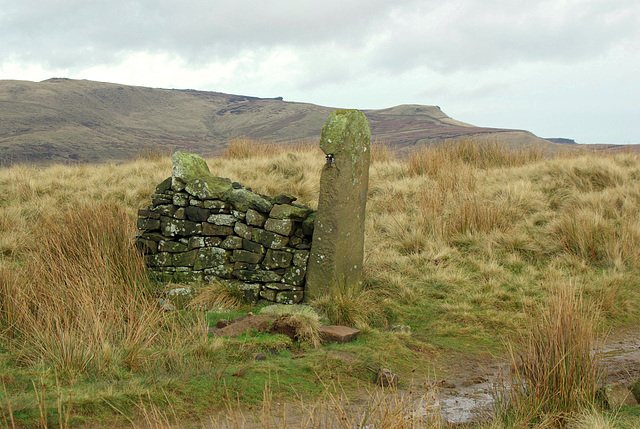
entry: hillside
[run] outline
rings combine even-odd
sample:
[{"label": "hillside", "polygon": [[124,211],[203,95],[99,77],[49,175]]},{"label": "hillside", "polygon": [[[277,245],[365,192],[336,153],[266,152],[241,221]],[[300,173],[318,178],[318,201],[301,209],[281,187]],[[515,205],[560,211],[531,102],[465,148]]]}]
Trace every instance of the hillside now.
[{"label": "hillside", "polygon": [[[203,155],[210,155],[220,152],[232,138],[243,136],[277,143],[318,138],[325,120],[333,108],[304,103],[286,102],[280,98],[268,99],[203,91],[158,89],[81,80],[55,78],[40,82],[0,80],[0,165],[9,165],[16,162],[93,162],[123,160],[146,150],[161,149],[170,151],[178,148]],[[509,146],[537,143],[552,147],[556,145],[525,131],[475,127],[452,119],[435,106],[404,105],[386,109],[364,111],[370,122],[373,140],[383,141],[403,151],[417,145],[468,136],[496,137]]]}]

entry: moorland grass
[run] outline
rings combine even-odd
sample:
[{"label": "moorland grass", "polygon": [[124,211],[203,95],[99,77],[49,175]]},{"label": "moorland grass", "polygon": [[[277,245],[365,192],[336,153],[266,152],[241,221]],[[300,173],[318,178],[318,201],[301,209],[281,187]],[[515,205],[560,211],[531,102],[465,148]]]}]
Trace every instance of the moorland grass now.
[{"label": "moorland grass", "polygon": [[602,405],[598,396],[599,390],[606,381],[603,367],[600,363],[595,335],[599,321],[599,309],[584,301],[582,293],[574,283],[552,285],[549,298],[530,318],[528,325],[530,333],[522,339],[516,350],[511,349],[512,368],[498,391],[496,403],[496,420],[505,427],[564,427],[582,415],[588,414]]},{"label": "moorland grass", "polygon": [[[269,377],[278,376],[277,400],[290,400],[300,394],[308,399],[321,394],[323,376],[339,378],[350,395],[372,380],[371,368],[384,365],[423,379],[451,357],[505,355],[505,343],[531,331],[528,323],[553,296],[551,285],[580,283],[585,307],[598,306],[604,327],[622,327],[639,321],[639,256],[640,162],[635,155],[583,154],[551,158],[533,149],[511,152],[496,144],[470,141],[419,151],[400,160],[385,146],[374,146],[370,176],[365,245],[365,283],[360,290],[336,291],[335,299],[317,302],[331,321],[357,325],[363,333],[356,343],[314,350],[257,334],[230,340],[206,338],[206,325],[216,321],[202,311],[206,307],[234,306],[233,295],[225,292],[224,299],[216,300],[213,286],[187,311],[162,314],[143,272],[140,258],[132,250],[136,209],[147,206],[155,186],[170,175],[170,158],[154,152],[124,164],[37,167],[17,166],[0,170],[0,340],[1,376],[7,390],[1,408],[24,423],[41,421],[38,405],[44,401],[47,412],[56,415],[60,398],[70,398],[71,422],[113,415],[113,406],[129,417],[154,404],[174,403],[175,417],[202,416],[224,403],[236,406],[238,392],[243,392],[242,404],[259,403]],[[228,177],[264,194],[291,193],[303,204],[316,207],[323,154],[315,145],[302,144],[287,149],[248,140],[233,142],[222,157],[207,159],[213,175]],[[247,361],[253,352],[266,352],[273,347],[282,352],[262,366]],[[50,389],[39,397],[30,382],[42,378],[49,387],[60,381],[60,394]],[[406,324],[412,327],[411,337],[385,331],[390,324]],[[351,356],[349,362],[326,354],[334,348]]]}]

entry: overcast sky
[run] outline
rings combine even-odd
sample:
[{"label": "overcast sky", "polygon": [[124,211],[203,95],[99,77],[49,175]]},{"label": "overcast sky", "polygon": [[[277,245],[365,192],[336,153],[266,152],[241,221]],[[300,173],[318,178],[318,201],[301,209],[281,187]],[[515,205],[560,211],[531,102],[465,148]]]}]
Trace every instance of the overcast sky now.
[{"label": "overcast sky", "polygon": [[187,88],[298,101],[334,107],[359,108],[383,108],[401,104],[438,104],[450,117],[479,126],[526,129],[539,136],[575,138],[579,143],[640,143],[640,0],[311,0],[138,0],[0,0],[0,78],[39,81],[55,76],[164,88]]}]

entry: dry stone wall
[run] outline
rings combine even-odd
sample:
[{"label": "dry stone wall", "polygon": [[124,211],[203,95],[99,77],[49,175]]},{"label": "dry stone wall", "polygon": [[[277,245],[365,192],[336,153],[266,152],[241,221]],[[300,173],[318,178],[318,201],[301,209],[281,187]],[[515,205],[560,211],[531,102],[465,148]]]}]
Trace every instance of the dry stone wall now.
[{"label": "dry stone wall", "polygon": [[172,176],[157,186],[148,209],[139,210],[137,246],[145,255],[147,265],[152,275],[161,282],[189,283],[209,282],[216,280],[226,282],[242,290],[247,301],[254,302],[260,299],[289,304],[298,303],[303,299],[306,271],[316,212],[308,207],[294,204],[295,197],[285,194],[270,197],[258,194],[236,182],[213,176],[204,160],[196,155],[177,152],[173,156]]}]

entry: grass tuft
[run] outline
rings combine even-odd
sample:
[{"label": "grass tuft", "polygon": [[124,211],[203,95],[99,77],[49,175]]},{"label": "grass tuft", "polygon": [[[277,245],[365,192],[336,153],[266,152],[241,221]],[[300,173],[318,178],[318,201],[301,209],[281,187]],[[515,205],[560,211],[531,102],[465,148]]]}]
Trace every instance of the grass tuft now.
[{"label": "grass tuft", "polygon": [[311,304],[323,312],[332,324],[340,325],[365,327],[374,322],[381,322],[380,324],[385,325],[386,323],[380,304],[374,291],[363,284],[347,284],[334,282],[329,289],[324,295],[313,300]]},{"label": "grass tuft", "polygon": [[533,424],[543,427],[562,427],[584,413],[597,408],[598,404],[598,390],[604,381],[604,373],[595,350],[595,334],[599,318],[599,308],[585,301],[579,288],[573,283],[552,286],[549,302],[530,317],[529,334],[512,354],[513,364],[507,382],[499,393],[496,403],[496,418],[509,427],[528,427]]},{"label": "grass tuft", "polygon": [[189,302],[188,306],[194,309],[208,311],[231,311],[235,310],[243,305],[243,299],[241,291],[233,288],[227,284],[220,282],[214,282],[199,288],[198,287],[197,295]]},{"label": "grass tuft", "polygon": [[112,373],[119,366],[134,367],[158,336],[158,330],[162,322],[162,316],[149,294],[151,285],[147,277],[142,257],[133,247],[131,229],[133,219],[115,205],[87,202],[73,208],[65,209],[55,215],[41,217],[36,225],[38,230],[48,232],[40,237],[39,246],[26,254],[20,266],[7,268],[6,263],[0,270],[0,323],[13,345],[20,348],[20,360],[24,363],[47,363],[64,375],[93,373]]},{"label": "grass tuft", "polygon": [[436,177],[443,171],[459,165],[464,164],[481,169],[501,167],[515,167],[533,163],[543,160],[545,156],[541,148],[533,146],[515,149],[508,148],[496,140],[487,140],[466,138],[456,141],[447,141],[438,145],[426,147],[411,154],[407,162],[409,175],[425,175],[429,177]]}]

